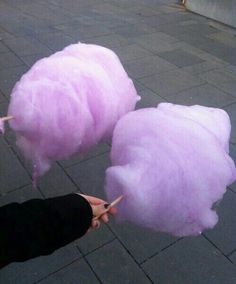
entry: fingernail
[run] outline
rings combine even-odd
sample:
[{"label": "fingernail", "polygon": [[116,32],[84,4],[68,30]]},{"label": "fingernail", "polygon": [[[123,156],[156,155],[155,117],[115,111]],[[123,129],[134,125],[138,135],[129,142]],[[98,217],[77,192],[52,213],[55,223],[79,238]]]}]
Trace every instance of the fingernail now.
[{"label": "fingernail", "polygon": [[105,204],[104,205],[105,210],[106,209],[111,205],[107,203]]}]

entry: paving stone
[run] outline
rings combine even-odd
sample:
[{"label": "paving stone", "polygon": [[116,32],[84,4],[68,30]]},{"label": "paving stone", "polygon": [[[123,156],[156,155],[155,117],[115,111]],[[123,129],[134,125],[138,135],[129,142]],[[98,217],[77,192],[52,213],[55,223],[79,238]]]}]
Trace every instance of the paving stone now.
[{"label": "paving stone", "polygon": [[236,252],[234,252],[230,257],[230,258],[236,266]]},{"label": "paving stone", "polygon": [[36,54],[44,54],[45,56],[50,54],[52,53],[51,50],[44,45],[42,44],[38,41],[29,37],[25,36],[26,37],[20,37],[12,39],[8,39],[4,41],[6,45],[18,55],[21,56]]},{"label": "paving stone", "polygon": [[174,49],[176,48],[173,45],[173,43],[177,42],[179,40],[171,36],[161,32],[157,32],[149,35],[140,36],[134,41],[140,46],[151,52],[156,53],[175,50]]},{"label": "paving stone", "polygon": [[6,99],[3,94],[3,93],[0,92],[0,105],[2,103],[6,103]]},{"label": "paving stone", "polygon": [[10,67],[14,67],[24,65],[24,64],[15,54],[11,52],[6,52],[8,53],[1,54],[0,59],[0,69],[6,69]]},{"label": "paving stone", "polygon": [[104,189],[104,185],[105,171],[109,166],[110,165],[109,154],[106,153],[98,156],[92,159],[90,159],[81,163],[68,168],[66,168],[66,171],[73,180],[79,187],[81,191],[85,193],[93,196],[97,196],[100,198],[105,198]]},{"label": "paving stone", "polygon": [[4,96],[9,96],[12,89],[15,84],[20,78],[27,70],[27,67],[25,66],[20,66],[11,68],[8,69],[0,70],[0,90],[6,95]]},{"label": "paving stone", "polygon": [[210,72],[205,72],[201,74],[200,73],[200,77],[204,79],[206,81],[214,85],[218,86],[219,83],[224,83],[232,81],[235,79],[235,75],[226,67],[224,67],[219,69],[208,71]]},{"label": "paving stone", "polygon": [[220,42],[221,43],[225,44],[233,48],[236,48],[236,39],[234,35],[229,33],[223,32],[219,32],[215,33],[207,36],[210,38]]},{"label": "paving stone", "polygon": [[138,59],[146,56],[150,56],[151,54],[150,52],[146,50],[141,47],[140,48],[137,44],[133,44],[131,45],[114,48],[114,50],[120,58],[121,61],[124,62],[129,60]]},{"label": "paving stone", "polygon": [[173,95],[167,96],[168,101],[172,103],[188,105],[194,105],[196,104],[211,107],[223,107],[232,103],[236,102],[236,97],[230,96],[232,95],[227,94],[213,86],[209,84],[205,84],[203,85],[194,87],[183,91]]},{"label": "paving stone", "polygon": [[99,144],[93,149],[86,154],[82,155],[75,155],[75,156],[70,158],[67,160],[60,161],[59,163],[65,168],[69,167],[82,162],[90,159],[95,157],[99,155],[110,151],[110,147],[109,145],[105,143],[100,143],[102,144]]},{"label": "paving stone", "polygon": [[214,61],[208,60],[210,61],[205,61],[201,63],[195,64],[191,66],[187,66],[182,68],[183,71],[192,75],[199,75],[208,71],[213,71],[211,70],[217,69],[221,67],[222,67],[222,63],[221,63]]},{"label": "paving stone", "polygon": [[162,284],[169,283],[173,284],[177,283],[206,284],[213,283],[211,284],[234,283],[236,280],[236,270],[234,265],[223,256],[206,240],[202,237],[197,238],[188,238],[181,240],[174,245],[163,251],[143,264],[143,268],[151,278],[153,282]]},{"label": "paving stone", "polygon": [[231,135],[230,140],[232,143],[236,143],[236,104],[231,104],[233,105],[230,105],[224,108],[228,114],[230,118],[231,124]]},{"label": "paving stone", "polygon": [[56,271],[67,265],[80,258],[81,256],[78,250],[73,243],[72,243],[56,251],[52,254],[48,256],[44,256],[35,258],[24,262],[18,263],[13,263],[1,269],[0,274],[0,278],[2,283],[11,284],[30,284],[34,283],[39,280]]},{"label": "paving stone", "polygon": [[45,55],[41,54],[35,54],[33,55],[21,56],[22,61],[29,67],[30,67],[39,60],[45,57]]},{"label": "paving stone", "polygon": [[206,40],[202,42],[199,45],[200,48],[222,59],[231,64],[235,65],[236,63],[236,48],[233,48],[222,43],[212,40]]},{"label": "paving stone", "polygon": [[83,259],[79,259],[71,264],[47,277],[43,280],[38,282],[38,283],[43,284],[66,284],[85,283],[91,283],[93,284],[100,283],[94,274],[89,266]]},{"label": "paving stone", "polygon": [[176,69],[176,66],[157,56],[148,56],[150,57],[146,57],[129,61],[124,65],[125,68],[129,75],[133,78],[137,79],[160,73],[174,69]]},{"label": "paving stone", "polygon": [[147,229],[141,228],[130,223],[122,222],[124,223],[116,223],[115,219],[113,219],[108,223],[114,233],[117,237],[128,250],[129,252],[135,259],[139,264],[143,262],[166,247],[175,242],[177,239],[169,235],[158,233]]},{"label": "paving stone", "polygon": [[26,186],[17,190],[13,191],[1,196],[0,199],[0,206],[3,206],[10,203],[15,202],[22,203],[30,199],[38,198],[42,198],[42,196],[40,192],[36,189],[33,189],[31,185],[27,185],[29,186]]},{"label": "paving stone", "polygon": [[235,225],[236,221],[236,194],[231,192],[232,191],[228,191],[224,196],[223,200],[221,202],[217,208],[217,213],[219,217],[219,221],[215,228],[205,233],[206,235],[223,253],[228,254],[234,250],[236,249],[236,241],[235,237],[236,231]]},{"label": "paving stone", "polygon": [[139,82],[137,80],[133,79],[134,87],[135,85],[136,90],[138,93],[143,90],[147,88]]},{"label": "paving stone", "polygon": [[88,261],[93,268],[95,272],[101,280],[102,283],[114,283],[112,284],[119,283],[138,283],[142,284],[151,283],[142,271],[130,256],[124,249],[119,242],[115,240],[101,248],[90,254],[86,257]]},{"label": "paving stone", "polygon": [[109,34],[104,36],[96,37],[87,40],[88,43],[92,43],[107,47],[108,48],[112,49],[118,47],[124,46],[125,45],[129,45],[129,40],[128,40],[121,36],[117,34]]},{"label": "paving stone", "polygon": [[[1,41],[0,43],[0,53],[6,53],[10,51],[9,50]],[[0,39],[1,37],[1,29],[0,31]],[[3,55],[1,54],[1,55],[0,59]]]},{"label": "paving stone", "polygon": [[60,166],[58,166],[55,162],[52,167],[46,174],[39,178],[38,179],[37,184],[44,195],[46,197],[50,197],[68,194],[74,192],[76,192],[78,189],[73,183]]},{"label": "paving stone", "polygon": [[223,91],[236,97],[236,80],[232,80],[234,81],[223,82],[219,82],[215,84],[217,87]]},{"label": "paving stone", "polygon": [[[83,237],[77,240],[77,244],[80,250],[83,254],[87,254],[99,248],[107,243],[111,242],[115,237],[114,235],[109,229],[106,225],[102,225],[99,229],[99,230],[92,231],[88,234],[87,234]],[[109,218],[112,219],[112,217]]]},{"label": "paving stone", "polygon": [[151,91],[147,89],[144,89],[140,91],[139,94],[141,96],[141,100],[137,103],[136,108],[137,109],[142,108],[157,107],[158,104],[162,102],[165,102],[165,99],[162,98]]},{"label": "paving stone", "polygon": [[55,32],[53,33],[47,33],[41,34],[37,37],[39,41],[49,48],[53,51],[58,51],[71,44],[79,42],[72,38],[60,32]]},{"label": "paving stone", "polygon": [[179,67],[183,67],[193,65],[198,63],[202,63],[203,61],[202,59],[189,53],[182,50],[174,50],[172,51],[159,53],[158,55],[164,59],[175,65]]},{"label": "paving stone", "polygon": [[152,76],[144,78],[137,80],[139,81],[144,85],[149,88],[153,91],[161,96],[161,97],[165,97],[171,95],[189,88],[203,84],[204,82],[203,80],[196,77],[190,75],[178,69],[179,70],[174,70],[166,72]]},{"label": "paving stone", "polygon": [[113,28],[112,31],[117,34],[121,36],[122,36],[127,39],[134,38],[138,36],[153,32],[156,30],[151,30],[149,26],[149,28],[145,26],[138,25],[134,24],[136,25],[132,25],[117,27]]},{"label": "paving stone", "polygon": [[61,31],[65,34],[68,35],[78,42],[79,41],[81,41],[93,38],[94,37],[106,35],[108,35],[112,33],[108,28],[101,26],[91,26],[81,25],[73,26],[66,24],[64,25],[56,26],[57,29]]},{"label": "paving stone", "polygon": [[13,153],[9,146],[5,143],[5,142],[2,137],[0,140],[0,154],[1,152],[0,159],[0,173],[1,171],[0,180],[1,187],[0,192],[0,194],[3,194],[23,186],[26,185],[30,184],[30,180],[24,168],[22,167],[17,158]]}]

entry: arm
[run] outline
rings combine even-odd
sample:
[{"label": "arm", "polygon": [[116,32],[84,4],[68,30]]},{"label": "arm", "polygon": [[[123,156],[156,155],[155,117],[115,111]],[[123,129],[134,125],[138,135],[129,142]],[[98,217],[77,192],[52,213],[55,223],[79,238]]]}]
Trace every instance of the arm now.
[{"label": "arm", "polygon": [[14,261],[23,261],[37,256],[50,254],[57,249],[84,235],[91,225],[93,213],[89,202],[83,197],[77,194],[70,194],[65,196],[50,198],[45,200],[35,199],[20,204],[16,203],[11,203],[0,208],[0,268]]}]

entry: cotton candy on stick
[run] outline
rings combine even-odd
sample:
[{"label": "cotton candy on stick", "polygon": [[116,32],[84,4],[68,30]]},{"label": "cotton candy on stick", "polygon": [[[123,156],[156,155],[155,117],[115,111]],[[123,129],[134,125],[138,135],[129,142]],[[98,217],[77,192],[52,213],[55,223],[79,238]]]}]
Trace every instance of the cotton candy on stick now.
[{"label": "cotton candy on stick", "polygon": [[106,170],[106,191],[109,199],[113,200],[116,196],[124,195],[124,199],[120,204],[118,218],[122,220],[127,220],[156,231],[165,232],[177,236],[199,235],[203,230],[214,227],[218,220],[214,207],[215,203],[221,199],[226,191],[226,187],[236,180],[236,171],[234,163],[228,154],[228,150],[230,131],[230,123],[228,115],[223,110],[198,106],[191,107],[162,103],[156,108],[143,109],[129,113],[119,120],[114,130],[111,153],[112,166]]},{"label": "cotton candy on stick", "polygon": [[136,103],[139,98],[132,82],[123,68],[117,56],[109,49],[99,46],[79,43],[67,47],[63,50],[36,62],[30,70],[25,74],[15,86],[12,92],[8,115],[15,117],[10,123],[11,128],[16,132],[18,145],[23,151],[26,157],[32,159],[35,169],[35,177],[43,174],[49,169],[52,161],[67,158],[76,153],[84,153],[100,142],[108,140],[111,136],[115,125],[119,118],[129,111],[134,109]]}]

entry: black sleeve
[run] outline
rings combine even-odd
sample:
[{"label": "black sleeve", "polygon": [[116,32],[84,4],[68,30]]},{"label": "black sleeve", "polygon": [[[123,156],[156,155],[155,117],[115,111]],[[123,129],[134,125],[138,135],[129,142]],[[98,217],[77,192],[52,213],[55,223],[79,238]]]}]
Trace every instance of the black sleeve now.
[{"label": "black sleeve", "polygon": [[14,261],[24,261],[31,258],[42,255],[46,255],[84,235],[90,226],[92,219],[92,210],[90,205],[85,198],[76,194],[68,194],[70,195],[46,199],[33,199],[21,204],[13,203],[6,205],[0,208],[0,268]]}]

